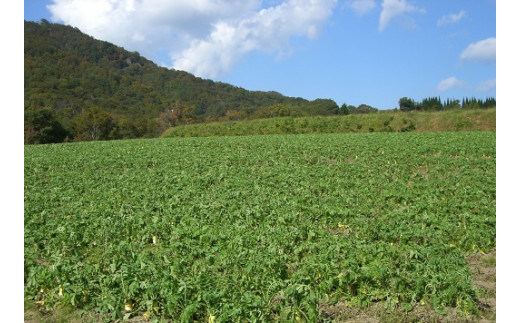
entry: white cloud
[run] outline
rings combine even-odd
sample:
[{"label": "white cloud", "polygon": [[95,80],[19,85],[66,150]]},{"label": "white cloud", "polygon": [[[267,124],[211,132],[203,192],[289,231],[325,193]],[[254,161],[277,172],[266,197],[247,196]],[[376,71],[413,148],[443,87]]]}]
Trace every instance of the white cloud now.
[{"label": "white cloud", "polygon": [[363,15],[369,12],[375,8],[376,8],[376,5],[375,0],[352,0],[348,2],[347,1],[346,5],[359,15]]},{"label": "white cloud", "polygon": [[407,0],[383,0],[382,5],[383,9],[380,15],[379,26],[379,32],[385,29],[392,19],[406,17],[406,13],[416,13],[414,12],[422,13],[426,13],[425,9],[415,6],[407,2]]},{"label": "white cloud", "polygon": [[460,57],[464,60],[475,61],[492,62],[496,62],[496,38],[492,37],[494,38],[489,38],[479,41],[475,43],[471,43],[461,54]]},{"label": "white cloud", "polygon": [[480,83],[477,87],[477,90],[482,92],[486,92],[495,88],[496,88],[496,79],[489,79],[491,80],[484,81]]},{"label": "white cloud", "polygon": [[450,77],[448,78],[443,80],[438,84],[437,89],[442,92],[446,91],[453,88],[462,86],[463,84],[463,82],[455,77]]},{"label": "white cloud", "polygon": [[229,22],[221,22],[215,25],[211,34],[207,38],[194,40],[188,48],[172,56],[175,62],[174,68],[192,71],[197,75],[213,77],[227,73],[230,69],[245,53],[256,50],[274,53],[280,56],[289,51],[290,38],[294,36],[304,36],[310,38],[314,38],[321,23],[327,19],[331,14],[336,1],[287,1],[275,7],[267,8],[241,19]]},{"label": "white cloud", "polygon": [[221,20],[230,19],[244,15],[257,9],[262,1],[256,0],[178,0],[174,1],[164,0],[53,0],[53,4],[48,6],[54,20],[63,22],[77,27],[84,32],[96,38],[112,42],[118,45],[138,50],[143,54],[151,56],[156,49],[177,50],[189,44],[190,40],[197,37],[203,37],[210,33],[214,24]]},{"label": "white cloud", "polygon": [[440,26],[457,23],[459,21],[463,18],[466,17],[467,13],[463,10],[462,10],[457,14],[455,14],[451,13],[443,16],[438,20],[437,25]]},{"label": "white cloud", "polygon": [[203,77],[218,77],[230,71],[235,63],[247,52],[258,50],[280,55],[290,52],[290,37],[299,36],[315,38],[321,26],[332,13],[337,0],[287,0],[274,2],[258,0],[86,0],[53,0],[53,4],[48,7],[53,16],[53,20],[72,25],[96,38],[109,41],[132,50],[137,50],[147,57],[153,57],[158,51],[169,52],[172,59],[170,66],[188,71]]}]

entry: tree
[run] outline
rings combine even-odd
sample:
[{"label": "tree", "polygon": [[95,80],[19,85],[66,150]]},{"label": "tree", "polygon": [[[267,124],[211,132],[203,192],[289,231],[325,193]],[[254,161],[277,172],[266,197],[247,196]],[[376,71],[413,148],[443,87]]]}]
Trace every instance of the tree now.
[{"label": "tree", "polygon": [[192,123],[194,118],[196,107],[192,105],[185,105],[181,104],[181,100],[177,100],[169,109],[161,114],[162,121],[168,123],[169,127],[177,125],[188,124]]},{"label": "tree", "polygon": [[339,110],[339,114],[346,115],[352,114],[356,112],[356,107],[352,105],[348,105],[345,103],[343,103]]},{"label": "tree", "polygon": [[371,105],[364,104],[360,104],[357,108],[355,112],[356,113],[360,114],[364,114],[373,112],[377,112],[378,111],[377,109],[370,106]]},{"label": "tree", "polygon": [[78,140],[105,140],[110,139],[110,134],[115,125],[113,120],[110,114],[99,107],[95,106],[83,110],[75,120],[74,124],[78,135]]},{"label": "tree", "polygon": [[219,121],[238,121],[243,120],[247,118],[247,114],[246,112],[232,109],[228,110],[227,109],[225,116],[220,118],[219,117]]},{"label": "tree", "polygon": [[450,99],[448,98],[445,103],[444,105],[444,109],[448,109],[446,110],[453,109],[459,109],[460,107],[460,100],[456,99]]},{"label": "tree", "polygon": [[496,108],[496,99],[494,98],[490,98],[488,97],[483,104],[483,108]]},{"label": "tree", "polygon": [[308,110],[310,115],[329,115],[338,114],[339,110],[339,108],[336,102],[331,99],[316,99],[306,104],[306,106],[309,107],[305,110]]},{"label": "tree", "polygon": [[462,108],[465,109],[478,109],[482,107],[483,103],[481,100],[478,100],[474,97],[470,98],[472,99],[466,98],[464,98],[463,101]]},{"label": "tree", "polygon": [[402,97],[399,101],[399,107],[401,111],[411,111],[416,110],[417,104],[411,99],[407,97]]},{"label": "tree", "polygon": [[24,112],[24,144],[42,144],[63,142],[69,134],[57,119],[53,111],[49,108],[27,108]]},{"label": "tree", "polygon": [[443,105],[441,101],[440,97],[430,97],[422,100],[422,102],[420,105],[420,110],[431,111],[439,111],[443,110]]}]

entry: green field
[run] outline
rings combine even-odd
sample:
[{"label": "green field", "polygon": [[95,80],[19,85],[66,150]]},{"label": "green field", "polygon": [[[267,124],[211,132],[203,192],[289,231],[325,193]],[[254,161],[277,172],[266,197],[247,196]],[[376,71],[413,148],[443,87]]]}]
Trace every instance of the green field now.
[{"label": "green field", "polygon": [[441,314],[455,307],[458,317],[479,316],[478,300],[479,290],[473,285],[466,255],[494,251],[496,243],[496,136],[495,132],[403,133],[374,133],[359,134],[180,138],[24,146],[24,293],[26,300],[46,310],[62,305],[105,314],[110,319],[135,317],[207,322],[245,321],[334,321],[334,308],[341,304],[351,308],[365,308],[381,303],[387,313],[408,313],[425,306]]}]

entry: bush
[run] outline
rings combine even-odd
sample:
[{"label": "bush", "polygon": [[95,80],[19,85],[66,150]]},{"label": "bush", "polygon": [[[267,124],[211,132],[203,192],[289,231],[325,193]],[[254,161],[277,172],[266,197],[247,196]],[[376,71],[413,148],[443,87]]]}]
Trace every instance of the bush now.
[{"label": "bush", "polygon": [[42,144],[63,142],[65,138],[69,135],[62,125],[57,119],[53,111],[48,108],[27,108],[24,112],[24,144]]},{"label": "bush", "polygon": [[416,128],[414,124],[410,123],[408,126],[404,127],[401,128],[400,132],[407,132],[415,130]]}]

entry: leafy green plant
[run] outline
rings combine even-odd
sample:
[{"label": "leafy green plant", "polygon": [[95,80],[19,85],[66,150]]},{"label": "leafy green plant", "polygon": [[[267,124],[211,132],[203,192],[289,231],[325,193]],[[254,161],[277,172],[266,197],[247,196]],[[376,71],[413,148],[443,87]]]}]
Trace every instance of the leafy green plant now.
[{"label": "leafy green plant", "polygon": [[477,313],[475,289],[464,256],[470,253],[487,252],[496,246],[495,175],[495,132],[422,133],[374,133],[368,134],[347,134],[186,138],[93,142],[24,147],[24,297],[40,307],[50,309],[60,305],[104,313],[114,320],[127,318],[224,321],[322,320],[324,307],[342,303],[363,308],[377,301],[384,303],[388,311],[407,311],[419,304],[429,305],[441,313],[449,306],[464,312]]}]

